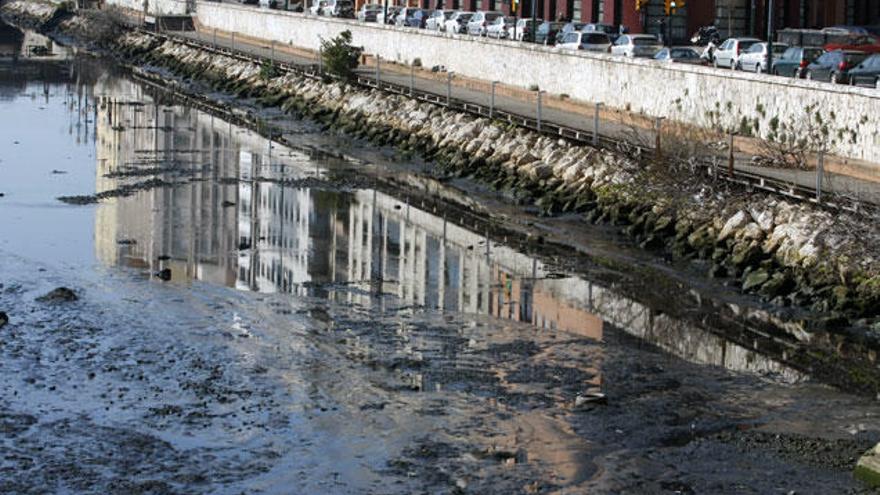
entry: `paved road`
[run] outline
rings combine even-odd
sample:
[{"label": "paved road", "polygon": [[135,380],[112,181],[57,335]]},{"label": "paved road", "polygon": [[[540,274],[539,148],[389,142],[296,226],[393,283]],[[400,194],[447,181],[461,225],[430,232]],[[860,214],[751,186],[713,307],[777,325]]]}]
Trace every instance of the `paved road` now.
[{"label": "paved road", "polygon": [[[175,34],[228,49],[233,49],[245,54],[269,58],[292,65],[316,64],[316,58],[295,54],[279,48],[275,50],[269,43],[255,43],[208,32],[176,32]],[[822,183],[823,191],[839,193],[858,200],[880,204],[880,184],[826,171],[823,175]],[[814,190],[817,183],[816,172],[752,166],[749,154],[737,153],[734,167],[739,171],[748,172]],[[447,93],[447,83],[425,75],[416,70],[414,75],[385,67],[380,64],[380,80],[402,86],[412,86],[415,90],[432,93],[444,97]],[[600,119],[599,125],[601,136],[617,140],[634,141],[646,146],[653,146],[655,135],[653,130],[624,125],[607,119]],[[542,121],[580,130],[588,134],[592,133],[594,125],[593,116],[573,111],[554,108],[542,107]],[[537,111],[537,101],[533,95],[530,100],[504,95],[495,95],[495,108],[511,113],[535,118]],[[455,85],[454,77],[451,89],[452,98],[465,102],[488,106],[491,99],[490,93]],[[376,73],[374,65],[359,68],[358,73],[363,76],[374,77]]]}]

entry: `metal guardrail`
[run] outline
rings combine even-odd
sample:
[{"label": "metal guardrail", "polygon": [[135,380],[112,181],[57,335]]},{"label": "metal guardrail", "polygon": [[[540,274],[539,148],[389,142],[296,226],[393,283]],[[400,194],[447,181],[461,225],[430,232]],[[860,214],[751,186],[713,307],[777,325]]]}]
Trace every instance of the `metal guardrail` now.
[{"label": "metal guardrail", "polygon": [[[594,143],[593,132],[557,124],[543,119],[539,123],[537,118],[506,111],[454,98],[448,95],[442,95],[366,76],[358,76],[354,82],[360,86],[410,98],[484,118],[490,118],[548,136],[563,138],[581,145],[596,146],[639,157],[654,156],[656,148],[611,137],[600,133]],[[866,205],[860,201],[827,191],[819,195],[816,189],[776,178],[742,170],[730,171],[728,166],[712,160],[702,160],[696,164],[706,176],[740,186],[750,190],[761,190],[796,200],[835,210],[843,210],[857,212],[866,209]],[[300,75],[315,80],[333,76],[323,73],[319,64],[291,64],[196,39],[167,32],[157,33],[141,30],[145,34],[168,38],[200,50],[208,50],[247,62],[258,63],[272,62],[278,69]]]}]

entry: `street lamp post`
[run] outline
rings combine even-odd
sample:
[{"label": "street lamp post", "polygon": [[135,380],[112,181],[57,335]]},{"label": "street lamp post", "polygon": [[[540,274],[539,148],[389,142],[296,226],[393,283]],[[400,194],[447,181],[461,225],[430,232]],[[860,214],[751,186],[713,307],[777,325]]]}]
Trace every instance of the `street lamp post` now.
[{"label": "street lamp post", "polygon": [[530,0],[531,4],[531,17],[532,29],[529,30],[530,35],[530,39],[533,44],[535,41],[535,37],[536,29],[534,29],[534,25],[536,22],[536,6],[537,0]]},{"label": "street lamp post", "polygon": [[671,47],[672,43],[672,24],[673,14],[677,6],[674,0],[669,3],[670,8],[667,12],[667,24],[666,45]]},{"label": "street lamp post", "polygon": [[773,45],[774,23],[774,0],[768,0],[768,10],[767,43],[767,61],[766,74],[772,74],[773,56]]}]

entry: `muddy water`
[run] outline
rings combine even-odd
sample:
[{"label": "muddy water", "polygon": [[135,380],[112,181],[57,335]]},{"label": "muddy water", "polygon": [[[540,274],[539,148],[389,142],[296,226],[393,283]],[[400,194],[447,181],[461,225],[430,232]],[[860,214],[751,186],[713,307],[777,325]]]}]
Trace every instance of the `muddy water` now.
[{"label": "muddy water", "polygon": [[[738,340],[712,325],[763,310],[721,301],[714,311],[700,305],[701,288],[606,269],[570,271],[555,248],[529,248],[485,221],[490,214],[513,215],[500,201],[495,212],[469,207],[482,193],[419,180],[425,165],[325,132],[306,122],[276,119],[290,147],[173,100],[100,63],[79,58],[52,64],[38,58],[8,64],[0,76],[0,304],[11,322],[0,330],[0,431],[5,455],[0,462],[0,491],[7,493],[737,493],[835,493],[863,490],[848,474],[854,457],[877,440],[876,404],[817,383],[809,369],[791,364],[792,342],[769,336],[743,316]],[[583,227],[570,235],[622,260],[642,258],[605,231]],[[76,302],[47,302],[36,299],[57,286],[69,286],[80,296]]]}]

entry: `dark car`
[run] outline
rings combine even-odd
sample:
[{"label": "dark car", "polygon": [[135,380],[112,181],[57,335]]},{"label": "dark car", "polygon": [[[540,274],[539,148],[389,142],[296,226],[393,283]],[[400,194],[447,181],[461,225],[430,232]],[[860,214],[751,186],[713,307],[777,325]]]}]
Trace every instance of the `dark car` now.
[{"label": "dark car", "polygon": [[616,41],[620,34],[620,29],[610,24],[596,23],[590,23],[583,26],[582,31],[586,33],[593,32],[598,32],[607,34],[612,41]]},{"label": "dark car", "polygon": [[873,54],[864,60],[858,65],[849,71],[850,84],[855,85],[868,85],[880,89],[880,54]]},{"label": "dark car", "polygon": [[773,63],[772,73],[775,75],[788,77],[803,78],[805,74],[804,70],[807,66],[818,58],[823,53],[823,49],[818,47],[790,47],[777,59]]},{"label": "dark car", "polygon": [[427,20],[431,14],[432,11],[423,9],[413,8],[408,7],[401,10],[401,12],[397,15],[395,23],[396,25],[405,27],[424,28]]},{"label": "dark car", "polygon": [[853,68],[867,58],[866,52],[835,50],[823,54],[812,63],[808,65],[805,71],[807,79],[813,80],[826,81],[841,84],[847,83],[849,70]]},{"label": "dark car", "polygon": [[559,32],[565,23],[546,21],[539,26],[535,32],[535,43],[549,45],[554,45]]},{"label": "dark car", "polygon": [[557,32],[556,39],[556,43],[560,43],[563,38],[570,32],[580,31],[585,25],[584,23],[576,22],[569,22],[564,24],[562,28]]}]

